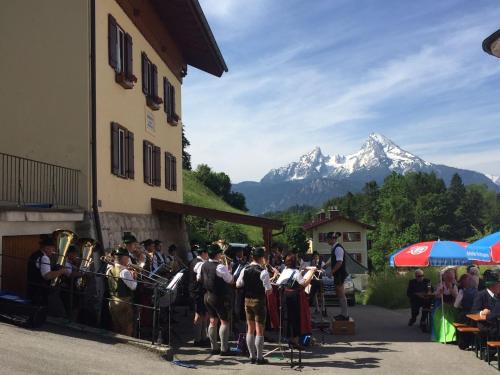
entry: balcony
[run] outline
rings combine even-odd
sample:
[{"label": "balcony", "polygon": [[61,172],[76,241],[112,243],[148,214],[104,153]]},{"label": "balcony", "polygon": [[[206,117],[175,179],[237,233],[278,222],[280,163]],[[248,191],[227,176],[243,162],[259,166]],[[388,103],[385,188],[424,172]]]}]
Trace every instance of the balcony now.
[{"label": "balcony", "polygon": [[11,155],[0,153],[0,207],[28,209],[37,209],[70,210],[79,208],[79,185],[80,171],[60,166]]}]

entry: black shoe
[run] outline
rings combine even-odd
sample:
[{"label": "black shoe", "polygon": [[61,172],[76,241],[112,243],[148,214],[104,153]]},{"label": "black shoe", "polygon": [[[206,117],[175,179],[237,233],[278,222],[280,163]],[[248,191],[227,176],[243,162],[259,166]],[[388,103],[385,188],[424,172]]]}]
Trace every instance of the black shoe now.
[{"label": "black shoe", "polygon": [[256,358],[250,358],[250,362],[251,364],[255,364],[256,362]]},{"label": "black shoe", "polygon": [[213,355],[217,355],[221,353],[220,349],[214,349],[216,350],[211,350],[211,354]]},{"label": "black shoe", "polygon": [[257,359],[256,363],[258,364],[256,365],[260,365],[269,364],[269,361],[267,359],[263,358],[261,359]]},{"label": "black shoe", "polygon": [[411,326],[415,323],[416,319],[414,318],[410,318],[408,322],[408,326]]}]

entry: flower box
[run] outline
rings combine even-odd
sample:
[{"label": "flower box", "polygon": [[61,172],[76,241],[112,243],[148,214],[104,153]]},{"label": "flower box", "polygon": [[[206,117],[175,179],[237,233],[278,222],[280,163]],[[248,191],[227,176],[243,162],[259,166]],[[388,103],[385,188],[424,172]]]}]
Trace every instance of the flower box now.
[{"label": "flower box", "polygon": [[127,75],[123,72],[119,73],[115,73],[115,81],[119,84],[126,89],[132,89],[137,81],[137,77],[134,76],[136,75],[129,76],[125,76]]}]

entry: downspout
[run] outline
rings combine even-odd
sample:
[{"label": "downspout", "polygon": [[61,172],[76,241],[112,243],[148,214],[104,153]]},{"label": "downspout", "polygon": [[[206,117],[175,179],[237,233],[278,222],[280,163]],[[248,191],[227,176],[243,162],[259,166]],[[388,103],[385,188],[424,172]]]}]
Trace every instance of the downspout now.
[{"label": "downspout", "polygon": [[95,55],[96,51],[95,8],[95,0],[90,0],[91,12],[90,19],[91,17],[91,56],[90,54],[91,76],[91,142],[91,163],[92,197],[92,208],[97,238],[98,242],[104,247],[101,226],[98,208],[97,189],[97,146],[96,139],[97,141],[96,120],[96,59]]}]

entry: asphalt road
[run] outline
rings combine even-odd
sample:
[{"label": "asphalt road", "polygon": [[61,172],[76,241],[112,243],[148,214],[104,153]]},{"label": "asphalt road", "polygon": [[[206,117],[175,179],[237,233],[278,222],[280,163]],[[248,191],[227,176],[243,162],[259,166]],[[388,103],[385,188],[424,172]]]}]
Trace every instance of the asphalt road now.
[{"label": "asphalt road", "polygon": [[[175,358],[198,369],[187,369],[167,362],[154,353],[111,339],[104,339],[97,335],[81,333],[47,324],[43,330],[32,331],[0,322],[0,374],[146,374],[174,373],[179,374],[192,374],[201,370],[206,373],[241,374],[271,374],[295,371],[288,368],[288,360],[277,353],[270,356],[271,364],[264,366],[250,365],[244,358],[234,357],[221,359],[217,356],[210,356],[208,350],[191,348],[187,346],[177,349]],[[318,374],[353,374],[362,371],[372,374],[431,374],[496,373],[496,369],[475,358],[474,353],[461,351],[454,345],[446,345],[429,342],[428,336],[420,332],[417,327],[407,327],[408,312],[392,311],[370,306],[357,306],[350,311],[356,322],[357,335],[349,337],[316,334],[319,345],[312,348],[311,352],[304,354],[304,368],[300,371]],[[190,326],[188,321],[177,324],[178,331]],[[274,345],[268,345],[266,349],[272,349]]]}]

